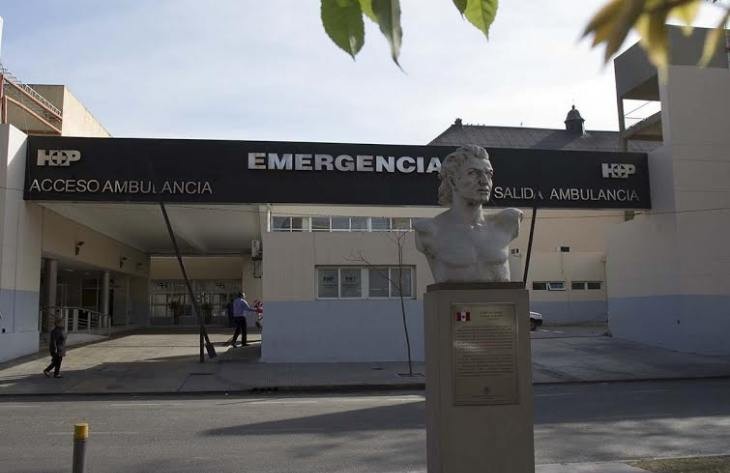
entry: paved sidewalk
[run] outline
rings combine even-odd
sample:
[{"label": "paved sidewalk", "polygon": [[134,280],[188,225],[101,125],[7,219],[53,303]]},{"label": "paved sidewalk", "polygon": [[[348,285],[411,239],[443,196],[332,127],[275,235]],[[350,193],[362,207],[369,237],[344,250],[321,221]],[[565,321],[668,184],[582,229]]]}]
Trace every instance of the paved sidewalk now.
[{"label": "paved sidewalk", "polygon": [[627,465],[623,463],[576,463],[558,464],[536,465],[535,473],[647,473],[647,471]]},{"label": "paved sidewalk", "polygon": [[[57,394],[117,394],[235,392],[354,390],[375,389],[424,389],[423,363],[413,363],[415,376],[403,376],[408,373],[408,363],[259,363],[260,338],[259,334],[249,334],[251,345],[244,348],[223,347],[222,343],[229,337],[229,330],[212,332],[211,339],[217,346],[219,357],[202,364],[198,362],[197,334],[140,332],[89,345],[70,348],[63,362],[63,379],[47,379],[42,373],[50,358],[40,354],[0,364],[0,395]],[[730,377],[730,357],[711,357],[679,353],[603,336],[596,330],[576,330],[557,327],[533,334],[533,379],[535,383],[591,382],[716,377]]]}]

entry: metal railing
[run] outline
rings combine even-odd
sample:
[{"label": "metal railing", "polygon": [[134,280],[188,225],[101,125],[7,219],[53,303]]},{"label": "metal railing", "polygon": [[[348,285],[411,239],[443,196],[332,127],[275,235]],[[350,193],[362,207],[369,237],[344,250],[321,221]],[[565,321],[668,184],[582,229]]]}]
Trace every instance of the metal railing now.
[{"label": "metal railing", "polygon": [[[62,131],[62,111],[31,87],[23,83],[13,75],[0,63],[0,123],[9,123],[9,109],[11,105],[37,120],[46,128],[43,132],[60,135]],[[31,131],[20,123],[12,123],[25,132]]]},{"label": "metal railing", "polygon": [[41,315],[40,319],[46,325],[40,329],[47,332],[52,329],[56,320],[61,319],[64,321],[64,326],[67,332],[72,333],[84,333],[100,335],[111,335],[111,316],[81,307],[65,306],[53,306],[41,308]]},{"label": "metal railing", "polygon": [[62,114],[61,110],[59,109],[34,89],[21,81],[15,76],[0,62],[0,74],[4,76],[4,78],[10,82],[16,87],[23,90],[24,92],[57,116],[61,116]]}]

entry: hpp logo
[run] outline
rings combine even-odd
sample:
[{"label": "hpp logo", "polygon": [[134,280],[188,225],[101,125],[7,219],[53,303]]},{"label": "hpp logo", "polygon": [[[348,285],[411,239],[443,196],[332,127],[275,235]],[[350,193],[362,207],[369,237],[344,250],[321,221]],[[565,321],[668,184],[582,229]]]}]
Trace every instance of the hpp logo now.
[{"label": "hpp logo", "polygon": [[37,166],[62,166],[67,167],[73,162],[79,161],[81,157],[80,151],[74,150],[45,150],[39,149],[37,155]]},{"label": "hpp logo", "polygon": [[603,178],[611,178],[626,179],[631,175],[635,174],[636,170],[636,166],[632,164],[612,163],[602,163],[602,174]]}]

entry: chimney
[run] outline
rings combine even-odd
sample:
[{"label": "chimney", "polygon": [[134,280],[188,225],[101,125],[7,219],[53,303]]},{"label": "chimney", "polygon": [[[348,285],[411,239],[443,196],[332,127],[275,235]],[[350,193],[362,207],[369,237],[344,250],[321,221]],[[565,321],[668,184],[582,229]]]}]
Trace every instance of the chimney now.
[{"label": "chimney", "polygon": [[564,122],[566,127],[566,129],[569,133],[577,135],[585,135],[584,122],[585,120],[581,117],[580,112],[575,108],[574,104],[571,109],[568,113]]}]

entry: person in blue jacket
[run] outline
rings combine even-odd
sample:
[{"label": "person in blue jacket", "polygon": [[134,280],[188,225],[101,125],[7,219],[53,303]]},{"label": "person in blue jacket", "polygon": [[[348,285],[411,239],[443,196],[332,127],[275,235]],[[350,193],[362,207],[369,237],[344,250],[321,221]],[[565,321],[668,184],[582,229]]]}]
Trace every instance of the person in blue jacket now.
[{"label": "person in blue jacket", "polygon": [[230,344],[235,348],[238,335],[242,334],[242,341],[241,346],[247,346],[247,322],[245,316],[247,312],[255,312],[245,299],[245,295],[243,292],[239,292],[238,297],[233,302],[233,318],[236,328]]}]

